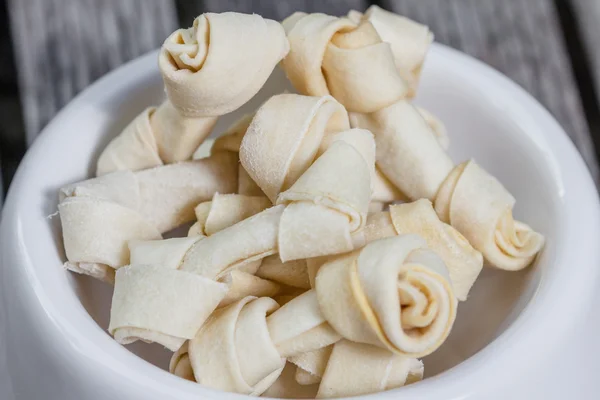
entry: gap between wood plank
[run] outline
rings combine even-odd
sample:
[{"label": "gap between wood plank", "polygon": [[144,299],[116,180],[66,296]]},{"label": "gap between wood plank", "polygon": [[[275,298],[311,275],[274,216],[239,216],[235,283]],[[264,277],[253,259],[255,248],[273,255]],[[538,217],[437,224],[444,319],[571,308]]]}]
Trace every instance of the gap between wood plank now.
[{"label": "gap between wood plank", "polygon": [[563,32],[563,36],[577,87],[579,92],[583,107],[584,114],[586,119],[595,151],[596,159],[600,161],[600,105],[598,101],[598,94],[595,88],[590,60],[584,47],[580,29],[579,21],[576,16],[571,1],[559,0],[554,0],[554,4],[556,8],[560,26]]},{"label": "gap between wood plank", "polygon": [[25,153],[26,145],[25,132],[17,81],[11,32],[9,28],[8,5],[6,1],[0,0],[0,58],[3,64],[0,76],[0,198],[0,209],[13,176],[21,159]]}]

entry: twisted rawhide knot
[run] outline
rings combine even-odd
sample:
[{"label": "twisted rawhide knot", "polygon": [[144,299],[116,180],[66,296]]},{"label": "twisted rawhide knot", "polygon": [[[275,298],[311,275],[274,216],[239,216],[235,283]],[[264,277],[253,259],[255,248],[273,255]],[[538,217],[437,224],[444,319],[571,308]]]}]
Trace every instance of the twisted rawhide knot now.
[{"label": "twisted rawhide knot", "polygon": [[475,282],[483,266],[483,258],[480,252],[474,249],[468,241],[453,227],[441,221],[438,217],[430,201],[425,199],[421,199],[411,203],[391,205],[388,211],[371,213],[364,231],[366,243],[382,238],[405,234],[416,234],[425,239],[429,248],[437,253],[443,260],[448,270],[450,279],[457,299],[463,301],[467,299],[469,291]]},{"label": "twisted rawhide knot", "polygon": [[392,13],[373,4],[364,14],[354,10],[348,12],[348,18],[358,24],[362,21],[369,21],[373,26],[383,41],[390,44],[397,70],[400,75],[409,86],[409,97],[415,96],[425,58],[434,37],[428,27],[403,16]]},{"label": "twisted rawhide knot", "polygon": [[[377,30],[382,30],[390,42],[394,42],[389,16],[374,8],[358,21],[358,26],[348,19],[332,17],[321,14],[294,14],[283,23],[287,33],[291,48],[283,63],[286,73],[299,92],[312,95],[330,94],[349,110],[351,126],[371,131],[375,138],[377,168],[400,192],[412,200],[427,199],[433,201],[441,220],[455,227],[479,251],[492,266],[507,270],[516,270],[529,266],[543,245],[543,237],[524,224],[513,221],[512,212],[515,201],[511,194],[491,175],[471,162],[456,167],[444,149],[445,139],[440,127],[427,112],[421,112],[407,100],[407,90],[397,70],[389,44],[382,42]],[[385,195],[374,200],[379,201],[398,196],[391,191],[381,191]],[[422,30],[424,39],[429,36]]]},{"label": "twisted rawhide knot", "polygon": [[186,69],[193,73],[198,72],[202,67],[207,57],[210,44],[210,33],[208,20],[206,15],[201,15],[193,21],[193,26],[187,29],[179,29],[169,36],[163,45],[164,51],[168,53],[173,61],[180,70]]},{"label": "twisted rawhide knot", "polygon": [[473,161],[467,161],[455,167],[443,183],[435,199],[435,208],[441,220],[449,223],[462,233],[473,246],[480,251],[489,263],[498,268],[512,271],[524,268],[531,263],[544,244],[544,237],[525,224],[513,219],[513,209],[516,202],[514,198],[499,181],[480,167]]},{"label": "twisted rawhide knot", "polygon": [[218,117],[194,118],[183,117],[168,99],[157,107],[148,107],[126,126],[124,130],[108,144],[99,157],[97,165],[96,175],[101,176],[118,170],[140,170],[190,159],[195,150],[211,132]]},{"label": "twisted rawhide knot", "polygon": [[276,64],[287,54],[289,47],[283,28],[278,22],[263,18],[258,15],[227,12],[222,14],[208,13],[202,14],[195,20],[192,28],[178,30],[166,39],[159,56],[159,64],[169,99],[182,115],[195,118],[217,116],[231,112],[247,102],[263,86]]},{"label": "twisted rawhide knot", "polygon": [[256,14],[251,15],[228,12],[221,14],[206,13],[198,17],[191,28],[177,30],[166,39],[159,54],[159,67],[164,81],[168,99],[158,107],[149,107],[137,116],[105,149],[98,160],[97,175],[102,175],[118,170],[138,170],[189,159],[213,129],[218,117],[237,109],[254,96],[263,85],[278,62],[287,54],[289,47],[283,28],[278,22],[262,18]]},{"label": "twisted rawhide knot", "polygon": [[[243,167],[271,201],[275,203],[280,192],[285,191],[311,166],[317,155],[324,136],[349,129],[348,115],[345,109],[330,96],[318,97],[303,96],[295,94],[283,94],[273,96],[258,109],[241,142],[239,157]],[[280,118],[283,114],[287,118]]]},{"label": "twisted rawhide knot", "polygon": [[[367,392],[378,390],[374,382],[385,382],[385,387],[398,387],[422,376],[422,364],[412,358],[429,354],[439,347],[448,334],[456,316],[456,302],[444,264],[434,253],[427,249],[424,240],[414,235],[403,235],[372,242],[362,249],[327,262],[318,272],[315,289],[304,293],[279,308],[272,299],[248,297],[214,313],[189,345],[187,357],[184,349],[175,355],[170,368],[181,376],[190,376],[190,367],[198,382],[213,388],[258,395],[280,374],[286,359],[312,372],[309,363],[317,363],[316,382],[322,377],[323,397],[332,397],[331,393],[343,392],[340,360],[346,359],[346,355],[360,355],[359,359],[377,368],[362,370],[369,375]],[[385,374],[386,366],[396,365],[398,369],[391,379]]]},{"label": "twisted rawhide knot", "polygon": [[[347,19],[318,14],[296,13],[283,22],[290,44],[290,51],[282,63],[287,75],[297,90],[303,94],[320,96],[330,94],[350,111],[351,126],[370,130],[374,134],[377,145],[377,160],[378,168],[392,184],[411,199],[426,198],[433,199],[440,185],[454,165],[444,151],[448,144],[443,126],[430,112],[418,110],[407,101],[408,90],[394,63],[394,59],[389,43],[383,42],[369,20],[363,20],[357,25]],[[421,174],[413,175],[415,164],[426,166]]]},{"label": "twisted rawhide knot", "polygon": [[120,171],[66,186],[61,189],[59,207],[65,249],[68,261],[65,266],[75,272],[87,274],[109,282],[114,281],[114,270],[129,263],[128,241],[133,240],[160,239],[162,234],[194,219],[194,207],[198,202],[210,199],[217,192],[233,192],[237,186],[237,163],[234,154],[224,152],[205,159],[157,167],[138,172]]},{"label": "twisted rawhide knot", "polygon": [[373,345],[409,357],[419,357],[427,355],[436,350],[446,339],[454,322],[457,303],[446,268],[442,260],[426,246],[424,239],[415,235],[401,235],[372,242],[360,250],[330,261],[321,267],[316,278],[316,289],[321,310],[326,319],[339,334],[351,341]]},{"label": "twisted rawhide knot", "polygon": [[370,22],[364,21],[356,25],[348,19],[334,17],[323,14],[311,14],[295,13],[283,22],[290,42],[290,51],[283,61],[283,66],[289,79],[300,93],[316,96],[332,95],[351,112],[369,113],[385,107],[405,97],[407,93],[407,87],[395,68],[393,57],[389,44],[382,41]]},{"label": "twisted rawhide knot", "polygon": [[258,396],[271,386],[281,373],[286,361],[279,353],[270,336],[267,324],[267,315],[278,309],[278,304],[270,298],[261,298],[247,297],[229,306],[216,311],[193,339],[189,343],[189,359],[196,381],[206,387],[239,393]]},{"label": "twisted rawhide knot", "polygon": [[347,252],[352,250],[357,244],[353,239],[365,225],[370,200],[375,158],[375,144],[371,133],[365,130],[353,129],[333,135],[324,152],[288,190],[279,194],[277,204],[287,204],[283,213],[279,229],[279,253],[282,261],[301,259]]},{"label": "twisted rawhide knot", "polygon": [[267,199],[236,195],[215,195],[211,201],[200,204],[197,208],[200,219],[197,234],[189,237],[163,240],[133,240],[129,242],[130,258],[131,265],[118,269],[116,276],[109,330],[118,342],[125,344],[140,340],[148,342],[157,342],[174,351],[178,349],[186,339],[192,339],[211,313],[218,307],[224,307],[248,296],[274,296],[280,291],[280,284],[253,276],[265,255],[272,254],[276,248],[275,235],[281,207],[276,207],[263,211],[267,206],[260,200]]}]

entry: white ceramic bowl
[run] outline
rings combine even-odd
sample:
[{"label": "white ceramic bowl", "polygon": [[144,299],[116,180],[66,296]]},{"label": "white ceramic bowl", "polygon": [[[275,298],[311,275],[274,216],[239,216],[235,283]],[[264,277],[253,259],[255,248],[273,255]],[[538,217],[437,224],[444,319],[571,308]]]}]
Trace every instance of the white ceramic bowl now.
[{"label": "white ceramic bowl", "polygon": [[[428,58],[417,102],[444,120],[451,138],[451,155],[457,162],[473,157],[502,182],[517,197],[516,215],[547,236],[547,245],[534,267],[519,273],[484,270],[467,302],[460,304],[458,320],[449,339],[440,350],[425,360],[427,379],[414,385],[369,397],[413,399],[442,399],[517,398],[508,388],[526,385],[516,393],[539,393],[522,379],[531,379],[535,371],[558,359],[552,355],[564,348],[573,327],[579,325],[598,285],[599,246],[593,241],[600,237],[600,216],[596,189],[577,151],[554,119],[522,89],[488,67],[453,50],[435,44]],[[4,210],[1,231],[2,336],[0,358],[0,376],[5,368],[9,396],[18,399],[228,399],[241,396],[213,391],[180,379],[150,364],[166,367],[169,354],[157,346],[138,344],[129,347],[149,363],[113,341],[106,332],[111,287],[64,271],[59,218],[49,216],[56,211],[57,189],[65,184],[91,177],[99,151],[144,107],[159,103],[163,95],[162,83],[156,64],[157,53],[150,53],[110,73],[80,95],[52,121],[26,155],[15,178]],[[255,108],[270,95],[291,88],[278,69],[264,89],[242,109],[220,119],[216,132],[220,132],[240,115]]]}]

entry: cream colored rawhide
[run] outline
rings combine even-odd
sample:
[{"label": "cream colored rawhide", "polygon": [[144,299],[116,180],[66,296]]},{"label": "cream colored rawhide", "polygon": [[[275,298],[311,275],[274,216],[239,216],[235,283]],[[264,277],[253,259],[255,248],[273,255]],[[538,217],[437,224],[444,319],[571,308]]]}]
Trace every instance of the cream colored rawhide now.
[{"label": "cream colored rawhide", "polygon": [[316,398],[331,398],[357,396],[379,392],[403,386],[421,380],[423,376],[424,369],[422,361],[412,358],[405,357],[371,345],[342,340],[334,345],[321,381]]},{"label": "cream colored rawhide", "polygon": [[428,249],[425,240],[415,235],[401,235],[371,242],[362,249],[328,262],[320,268],[316,278],[316,290],[321,311],[333,328],[345,338],[355,342],[371,344],[408,357],[421,357],[435,351],[446,339],[455,320],[457,301],[444,263],[434,252]]},{"label": "cream colored rawhide", "polygon": [[293,260],[347,252],[355,247],[351,236],[364,227],[371,196],[371,180],[374,173],[374,143],[371,133],[365,130],[352,130],[338,133],[324,152],[288,190],[279,194],[276,204],[288,204],[282,216],[279,232],[279,253],[282,261]]},{"label": "cream colored rawhide", "polygon": [[187,339],[192,339],[206,320],[226,294],[227,285],[187,272],[156,265],[137,264],[120,268],[116,273],[115,286],[112,303],[109,331],[119,343],[126,344],[139,340],[159,343],[173,351],[177,350]]},{"label": "cream colored rawhide", "polygon": [[[216,139],[211,149],[211,155],[221,151],[229,151],[238,154],[240,150],[241,143],[246,132],[255,114],[247,114],[237,121],[221,136]],[[250,176],[241,163],[239,164],[238,184],[238,189],[236,193],[249,196],[265,196],[262,190]]]},{"label": "cream colored rawhide", "polygon": [[[116,285],[112,303],[110,331],[117,341],[125,344],[138,340],[157,342],[174,351],[178,349],[186,339],[191,339],[216,307],[224,307],[249,295],[273,297],[280,291],[280,285],[253,275],[261,261],[261,257],[256,256],[251,245],[260,246],[265,242],[253,242],[251,238],[254,232],[268,227],[270,213],[275,217],[273,226],[276,230],[278,219],[277,209],[264,211],[266,218],[260,218],[262,205],[257,206],[256,199],[237,195],[215,195],[211,202],[201,203],[209,206],[207,214],[201,213],[203,220],[203,230],[211,233],[208,238],[202,235],[154,241],[130,241],[131,265],[123,268],[125,272],[116,274]],[[189,268],[198,251],[210,269]],[[233,250],[229,252],[230,259],[220,253],[236,243],[241,248],[237,251]],[[225,241],[229,235],[240,240],[230,242]],[[237,223],[244,220],[248,221],[240,230]],[[162,281],[166,289],[157,294]],[[259,218],[246,219],[257,212]],[[177,310],[171,314],[167,313],[169,309]],[[231,229],[239,229],[232,234]]]},{"label": "cream colored rawhide", "polygon": [[315,159],[325,135],[349,129],[348,117],[344,108],[330,96],[318,97],[303,96],[294,94],[280,94],[272,97],[258,109],[243,138],[240,148],[240,160],[243,167],[271,201],[275,202],[279,193],[288,189],[308,169]]},{"label": "cream colored rawhide", "polygon": [[[427,101],[432,83],[423,81],[425,109],[413,104],[433,35],[427,26],[371,5],[364,13],[352,10],[344,17],[295,12],[281,23],[253,14],[205,13],[197,17],[190,28],[173,31],[161,47],[157,61],[167,95],[160,105],[145,108],[107,145],[97,162],[97,177],[61,187],[58,206],[68,270],[114,284],[108,331],[118,344],[155,343],[173,352],[169,372],[206,388],[253,396],[280,398],[339,398],[370,395],[424,379],[424,364],[444,355],[428,357],[446,343],[457,317],[458,302],[468,300],[485,264],[511,272],[530,266],[544,245],[544,237],[520,221],[515,198],[497,179],[472,160],[456,165],[447,152],[450,142],[444,120],[455,129],[447,104]],[[278,63],[297,92],[271,95],[279,83],[277,73],[264,85]],[[203,143],[217,125],[215,138]],[[236,120],[222,132],[221,123]]]},{"label": "cream colored rawhide", "polygon": [[[374,134],[377,150],[377,169],[392,185],[391,189],[383,179],[376,180],[378,191],[371,210],[385,209],[387,199],[398,196],[390,190],[394,187],[411,200],[426,199],[433,201],[440,217],[461,232],[492,266],[507,270],[516,270],[529,266],[543,245],[543,237],[528,226],[513,219],[512,212],[514,199],[493,177],[480,168],[455,166],[445,151],[448,143],[443,124],[429,112],[415,107],[408,100],[416,86],[426,51],[433,37],[427,28],[376,7],[371,7],[365,15],[353,11],[348,18],[338,18],[320,14],[295,13],[283,22],[291,48],[282,64],[289,78],[300,93],[311,95],[331,95],[348,109],[352,127],[367,129]],[[359,71],[370,71],[374,74],[360,74]],[[403,84],[405,80],[409,82],[410,89]]]},{"label": "cream colored rawhide", "polygon": [[216,311],[193,339],[189,343],[189,357],[196,381],[206,387],[256,396],[260,395],[276,381],[285,366],[286,360],[280,355],[271,339],[267,325],[267,316],[279,307],[275,301],[269,298],[247,297],[231,305]]},{"label": "cream colored rawhide", "polygon": [[194,152],[211,132],[219,116],[226,114],[240,107],[256,94],[263,85],[278,62],[288,53],[289,45],[282,27],[278,22],[259,16],[229,12],[220,14],[206,13],[196,18],[191,28],[177,30],[166,39],[159,54],[158,63],[165,85],[167,99],[158,108],[149,107],[136,117],[105,149],[98,160],[97,176],[118,170],[138,170],[190,159]]},{"label": "cream colored rawhide", "polygon": [[100,177],[65,186],[60,191],[60,201],[58,207],[62,225],[64,244],[68,262],[64,266],[75,272],[87,274],[108,281],[114,280],[114,274],[111,270],[129,264],[128,241],[138,239],[161,239],[161,234],[194,219],[194,206],[199,202],[211,198],[215,192],[229,193],[234,191],[237,184],[237,169],[235,156],[230,153],[221,153],[206,159],[163,166],[137,172],[119,171]]},{"label": "cream colored rawhide", "polygon": [[385,10],[373,4],[364,14],[354,10],[348,12],[348,18],[357,24],[363,21],[369,21],[375,29],[383,42],[389,43],[396,67],[399,74],[407,84],[409,88],[408,96],[415,96],[425,58],[434,37],[429,28],[410,19]]},{"label": "cream colored rawhide", "polygon": [[469,161],[456,166],[441,187],[435,200],[435,207],[440,218],[454,227],[478,250],[483,254],[488,263],[497,268],[514,271],[524,268],[531,263],[544,244],[544,237],[522,222],[514,220],[512,212],[515,204],[515,199],[502,185],[499,181],[480,167],[473,161]]},{"label": "cream colored rawhide", "polygon": [[[350,112],[369,113],[385,107],[405,97],[408,89],[405,83],[396,70],[389,44],[383,42],[370,22],[366,21],[356,26],[350,19],[333,17],[323,14],[309,14],[295,13],[283,22],[290,44],[290,52],[283,60],[282,64],[288,77],[296,89],[303,94],[321,96],[329,94],[336,98]],[[369,71],[368,76],[361,71]],[[364,78],[356,79],[357,75]]]},{"label": "cream colored rawhide", "polygon": [[365,229],[366,242],[370,242],[382,238],[402,234],[416,234],[425,239],[429,248],[437,253],[443,260],[448,270],[456,298],[462,301],[466,300],[470,289],[476,280],[483,267],[483,258],[456,229],[440,220],[434,210],[431,202],[423,198],[415,202],[395,205],[391,205],[389,211],[370,214]]}]

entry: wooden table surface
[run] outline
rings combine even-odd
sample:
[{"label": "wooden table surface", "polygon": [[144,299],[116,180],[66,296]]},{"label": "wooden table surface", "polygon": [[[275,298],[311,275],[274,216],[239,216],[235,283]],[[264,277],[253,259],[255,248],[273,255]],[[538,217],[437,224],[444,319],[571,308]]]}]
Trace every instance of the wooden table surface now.
[{"label": "wooden table surface", "polygon": [[[351,8],[363,10],[373,3],[429,25],[437,41],[468,53],[504,73],[536,97],[561,123],[585,159],[597,183],[600,177],[597,161],[597,146],[599,121],[598,100],[593,79],[600,79],[600,58],[595,39],[600,33],[597,23],[600,12],[599,2],[584,0],[392,0],[382,1],[348,0],[313,1],[309,0],[209,0],[199,1],[177,0],[8,0],[4,16],[10,21],[13,61],[12,70],[17,72],[18,82],[0,94],[0,141],[0,159],[4,159],[4,180],[9,180],[13,168],[27,144],[31,143],[49,120],[80,91],[105,73],[125,62],[158,47],[168,34],[180,26],[190,26],[195,16],[206,11],[222,12],[228,10],[259,13],[267,17],[281,20],[296,10],[343,15]],[[0,46],[0,83],[11,70],[11,66],[2,65],[8,51]]]}]

